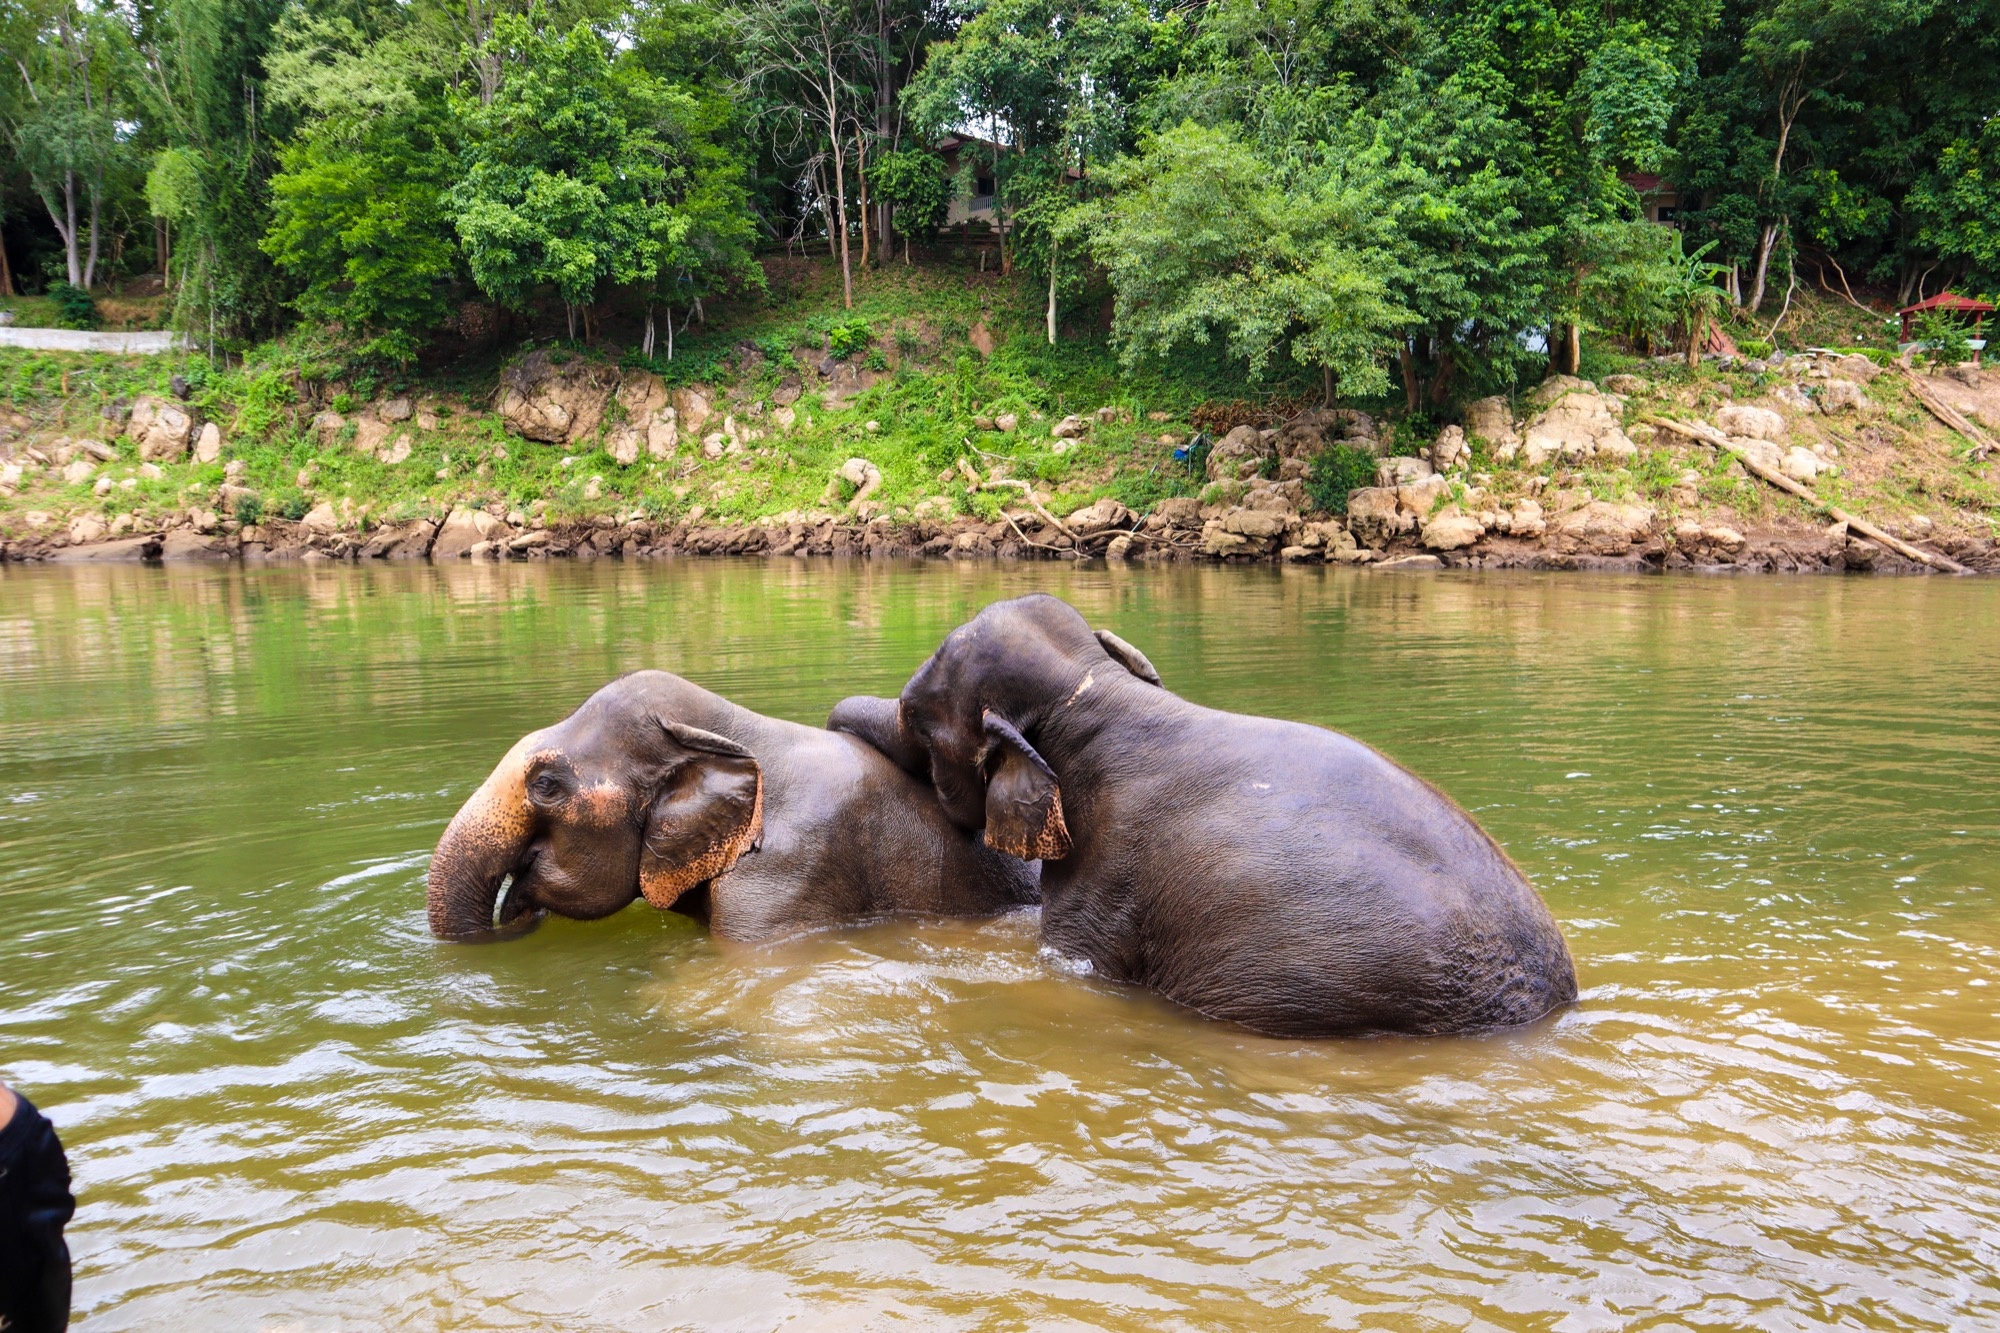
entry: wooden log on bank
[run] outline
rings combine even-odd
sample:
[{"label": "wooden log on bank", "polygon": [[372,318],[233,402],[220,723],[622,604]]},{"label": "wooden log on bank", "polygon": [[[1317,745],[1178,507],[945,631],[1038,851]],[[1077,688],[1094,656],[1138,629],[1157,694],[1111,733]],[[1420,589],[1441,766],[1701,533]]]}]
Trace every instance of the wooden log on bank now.
[{"label": "wooden log on bank", "polygon": [[1715,448],[1738,461],[1747,471],[1779,489],[1803,499],[1839,523],[1899,555],[1943,572],[1968,574],[1974,572],[1944,556],[1924,551],[1891,535],[1864,519],[1820,499],[1811,489],[1749,457],[1733,445],[1724,433],[1703,423],[1689,423],[1663,417],[1647,418],[1652,423]]},{"label": "wooden log on bank", "polygon": [[1896,370],[1904,379],[1920,402],[1942,423],[1971,441],[1975,446],[1972,456],[1973,461],[1982,462],[2000,447],[1967,418],[1939,396],[1911,369],[1899,366]]}]

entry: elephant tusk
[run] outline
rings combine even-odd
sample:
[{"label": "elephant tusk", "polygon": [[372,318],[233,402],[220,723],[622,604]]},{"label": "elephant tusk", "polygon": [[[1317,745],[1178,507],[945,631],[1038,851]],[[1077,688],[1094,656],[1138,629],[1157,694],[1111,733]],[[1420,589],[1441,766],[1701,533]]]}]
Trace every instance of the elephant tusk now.
[{"label": "elephant tusk", "polygon": [[497,930],[502,926],[507,896],[514,883],[515,876],[510,872],[504,876],[495,895],[491,921],[492,927]]}]

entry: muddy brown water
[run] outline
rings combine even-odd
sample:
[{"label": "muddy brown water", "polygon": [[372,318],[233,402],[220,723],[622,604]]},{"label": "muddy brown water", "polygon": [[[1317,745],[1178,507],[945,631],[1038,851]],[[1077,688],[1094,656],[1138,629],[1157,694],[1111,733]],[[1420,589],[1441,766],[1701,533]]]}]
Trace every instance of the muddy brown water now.
[{"label": "muddy brown water", "polygon": [[[83,1329],[1552,1329],[1963,1329],[2000,1325],[2000,584],[1985,581],[1372,575],[1324,571],[695,562],[490,569],[0,570],[0,1068],[58,1120],[83,1198],[72,1232]],[[811,721],[852,690],[892,691],[941,635],[989,599],[1034,588],[1056,591],[1148,652],[1172,687],[1203,702],[1335,725],[1383,748],[1467,804],[1544,890],[1578,955],[1584,1002],[1532,1031],[1468,1040],[1272,1041],[1206,1022],[1038,958],[1032,914],[981,923],[880,923],[763,947],[728,946],[647,907],[485,948],[431,942],[421,908],[427,854],[448,816],[511,742],[629,667],[672,668],[766,712]]]}]

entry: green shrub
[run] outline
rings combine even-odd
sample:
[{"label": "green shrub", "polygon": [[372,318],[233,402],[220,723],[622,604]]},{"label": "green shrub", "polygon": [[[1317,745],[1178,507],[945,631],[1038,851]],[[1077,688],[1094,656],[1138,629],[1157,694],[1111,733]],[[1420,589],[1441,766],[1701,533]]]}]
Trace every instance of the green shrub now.
[{"label": "green shrub", "polygon": [[279,511],[281,517],[291,521],[297,521],[303,519],[312,507],[310,498],[300,491],[290,491],[282,500]]},{"label": "green shrub", "polygon": [[99,314],[92,296],[88,290],[63,282],[56,282],[49,285],[47,294],[57,307],[57,322],[60,327],[75,329],[93,329],[99,321]]},{"label": "green shrub", "polygon": [[234,516],[237,522],[245,527],[257,525],[262,518],[264,510],[264,500],[254,493],[238,497],[235,507]]},{"label": "green shrub", "polygon": [[833,325],[828,331],[828,348],[831,355],[837,358],[843,358],[867,346],[872,338],[872,331],[866,322],[855,321]]},{"label": "green shrub", "polygon": [[1334,514],[1346,514],[1348,496],[1351,490],[1372,486],[1378,462],[1372,452],[1364,448],[1346,445],[1337,445],[1316,455],[1311,461],[1306,482],[1306,491],[1315,508]]},{"label": "green shrub", "polygon": [[1917,318],[1913,330],[1916,340],[1923,345],[1926,359],[1937,364],[1958,365],[1970,359],[1972,352],[1969,333],[1955,315],[1941,311],[1927,311]]},{"label": "green shrub", "polygon": [[1745,358],[1764,359],[1768,358],[1774,349],[1772,343],[1759,339],[1745,339],[1737,344],[1739,350]]}]

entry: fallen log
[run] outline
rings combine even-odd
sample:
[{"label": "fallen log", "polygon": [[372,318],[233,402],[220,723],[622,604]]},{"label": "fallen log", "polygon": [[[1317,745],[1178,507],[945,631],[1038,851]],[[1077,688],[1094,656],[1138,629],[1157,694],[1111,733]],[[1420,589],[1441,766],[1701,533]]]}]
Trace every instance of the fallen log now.
[{"label": "fallen log", "polygon": [[1965,574],[1973,572],[1946,557],[1924,551],[1887,533],[1870,522],[1822,500],[1809,488],[1745,455],[1720,431],[1703,423],[1689,423],[1656,416],[1647,420],[1686,437],[1711,446],[1735,459],[1749,472],[1777,488],[1807,501],[1839,523],[1899,555],[1943,572]]},{"label": "fallen log", "polygon": [[1971,441],[1975,447],[1971,458],[1976,462],[1983,461],[2000,447],[1983,433],[1971,421],[1936,394],[1915,371],[1899,365],[1898,372],[1905,380],[1918,400],[1942,423]]}]

